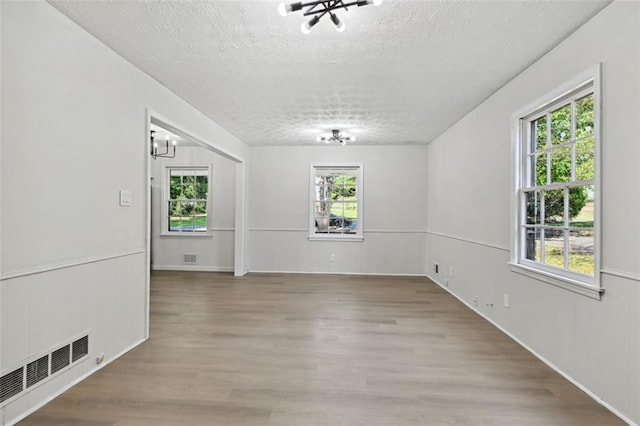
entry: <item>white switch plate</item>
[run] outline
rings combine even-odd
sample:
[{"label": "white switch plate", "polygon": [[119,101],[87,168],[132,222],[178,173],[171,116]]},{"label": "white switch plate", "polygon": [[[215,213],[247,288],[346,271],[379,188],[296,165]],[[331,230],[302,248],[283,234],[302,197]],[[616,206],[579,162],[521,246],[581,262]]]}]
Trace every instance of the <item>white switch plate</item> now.
[{"label": "white switch plate", "polygon": [[504,307],[509,308],[510,306],[510,295],[505,293],[504,296]]},{"label": "white switch plate", "polygon": [[132,194],[130,190],[120,190],[119,193],[119,205],[122,207],[130,207],[132,203]]}]

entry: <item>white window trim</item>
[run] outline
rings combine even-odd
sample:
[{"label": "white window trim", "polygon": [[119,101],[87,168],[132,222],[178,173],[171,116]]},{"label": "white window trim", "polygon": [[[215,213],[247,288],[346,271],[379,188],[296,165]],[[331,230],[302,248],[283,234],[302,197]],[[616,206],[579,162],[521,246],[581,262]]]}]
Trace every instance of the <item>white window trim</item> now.
[{"label": "white window trim", "polygon": [[[511,125],[512,143],[512,160],[513,164],[511,180],[512,184],[511,199],[511,245],[509,265],[512,271],[586,296],[600,301],[604,290],[601,285],[601,219],[602,215],[601,154],[602,127],[601,106],[602,101],[601,72],[602,64],[598,63],[530,104],[522,108],[512,115]],[[594,264],[594,275],[593,282],[586,282],[582,275],[549,267],[521,258],[522,247],[520,235],[520,190],[524,167],[524,159],[522,154],[523,144],[522,138],[526,136],[523,126],[523,118],[528,117],[589,83],[593,84],[594,105],[595,171],[594,186],[595,190],[594,233],[595,243]]]},{"label": "white window trim", "polygon": [[[177,238],[199,238],[212,236],[211,227],[211,215],[212,185],[212,171],[213,165],[177,165],[171,164],[164,167],[162,192],[161,225],[160,237]],[[169,231],[167,225],[166,220],[168,217],[168,202],[170,197],[169,176],[171,169],[197,169],[201,170],[206,169],[208,174],[207,210],[207,231],[193,232]]]},{"label": "white window trim", "polygon": [[[363,163],[314,162],[316,163],[310,163],[309,188],[309,234],[308,239],[311,241],[345,241],[360,242],[364,240],[363,231],[363,184],[364,168]],[[315,234],[315,227],[315,172],[316,168],[353,168],[358,170],[358,176],[356,190],[358,197],[358,228],[356,234]]]}]

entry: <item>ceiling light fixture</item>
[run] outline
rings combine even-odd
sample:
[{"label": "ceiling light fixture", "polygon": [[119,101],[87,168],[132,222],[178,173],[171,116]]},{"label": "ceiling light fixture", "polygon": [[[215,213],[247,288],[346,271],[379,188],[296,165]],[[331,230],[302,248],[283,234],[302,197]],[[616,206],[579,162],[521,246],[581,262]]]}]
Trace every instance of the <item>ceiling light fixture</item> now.
[{"label": "ceiling light fixture", "polygon": [[341,145],[346,145],[346,142],[351,142],[355,141],[355,137],[347,135],[343,133],[336,129],[333,129],[331,135],[327,135],[319,136],[316,140],[319,142],[324,142],[328,144],[332,142],[337,142]]},{"label": "ceiling light fixture", "polygon": [[282,2],[278,5],[278,12],[285,17],[288,13],[303,10],[303,16],[313,16],[309,21],[303,23],[300,30],[305,34],[309,34],[312,27],[316,25],[323,16],[329,14],[331,20],[339,33],[345,30],[345,23],[338,18],[333,12],[338,9],[344,9],[348,11],[348,7],[353,6],[365,6],[371,4],[375,6],[379,6],[383,0],[358,0],[346,3],[342,0],[315,0],[313,1],[288,3]]},{"label": "ceiling light fixture", "polygon": [[151,155],[155,160],[159,157],[164,158],[175,158],[176,152],[176,147],[177,141],[175,140],[172,141],[172,145],[173,149],[172,154],[169,153],[169,138],[168,134],[165,138],[165,152],[158,153],[158,144],[155,140],[155,131],[151,130],[150,142],[151,144]]}]

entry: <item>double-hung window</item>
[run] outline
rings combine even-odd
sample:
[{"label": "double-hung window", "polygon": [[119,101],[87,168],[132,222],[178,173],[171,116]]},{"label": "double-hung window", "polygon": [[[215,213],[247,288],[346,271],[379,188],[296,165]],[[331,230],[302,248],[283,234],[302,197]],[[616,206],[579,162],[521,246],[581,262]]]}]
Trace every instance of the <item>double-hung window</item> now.
[{"label": "double-hung window", "polygon": [[598,298],[601,291],[598,276],[599,259],[598,254],[599,187],[597,178],[599,145],[599,70],[595,69],[573,83],[569,89],[563,88],[558,96],[551,95],[534,107],[517,116],[516,123],[516,184],[517,190],[514,223],[515,242],[512,251],[512,262],[517,272],[523,272],[548,282],[587,295]]},{"label": "double-hung window", "polygon": [[209,191],[209,167],[167,167],[166,171],[165,204],[165,222],[163,229],[165,234],[177,234],[202,235],[208,233]]},{"label": "double-hung window", "polygon": [[311,164],[310,171],[310,210],[309,239],[315,239],[362,240],[362,178],[363,168],[362,164]]}]

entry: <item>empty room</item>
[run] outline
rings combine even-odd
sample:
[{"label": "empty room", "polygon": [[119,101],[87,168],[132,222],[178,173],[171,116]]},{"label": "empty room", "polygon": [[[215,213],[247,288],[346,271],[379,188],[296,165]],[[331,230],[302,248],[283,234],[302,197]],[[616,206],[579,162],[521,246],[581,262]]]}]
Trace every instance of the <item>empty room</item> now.
[{"label": "empty room", "polygon": [[267,0],[49,0],[0,0],[0,425],[166,426],[170,425],[389,426],[446,425],[640,425],[640,220],[640,137],[640,1],[567,1]]}]

